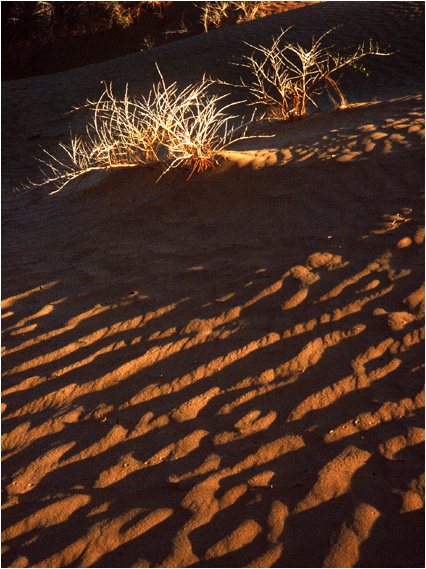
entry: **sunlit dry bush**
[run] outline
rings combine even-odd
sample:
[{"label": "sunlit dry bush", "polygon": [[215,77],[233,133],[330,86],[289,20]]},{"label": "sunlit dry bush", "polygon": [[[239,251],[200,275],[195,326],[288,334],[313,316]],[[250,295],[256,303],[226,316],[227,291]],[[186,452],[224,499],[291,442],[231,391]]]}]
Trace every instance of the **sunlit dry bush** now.
[{"label": "sunlit dry bush", "polygon": [[41,182],[27,181],[20,189],[28,189],[48,185],[53,188],[52,193],[56,193],[74,180],[93,171],[153,164],[158,163],[163,166],[163,174],[173,168],[181,167],[189,169],[189,176],[214,166],[222,153],[231,143],[247,137],[247,125],[241,124],[235,127],[236,116],[229,113],[229,109],[241,101],[225,104],[225,95],[220,96],[208,93],[213,82],[205,78],[198,84],[179,90],[176,82],[168,86],[160,72],[160,81],[154,85],[148,95],[139,99],[130,99],[127,90],[123,99],[115,99],[111,86],[107,86],[98,101],[88,101],[84,108],[89,110],[92,117],[87,126],[84,136],[72,135],[69,145],[61,143],[56,154],[43,150],[47,158],[41,159]]},{"label": "sunlit dry bush", "polygon": [[382,52],[370,42],[365,42],[354,49],[341,53],[334,53],[332,47],[323,45],[324,40],[333,30],[326,31],[318,40],[313,39],[310,46],[306,48],[297,43],[288,43],[283,40],[288,28],[273,39],[271,46],[257,46],[246,44],[254,50],[251,55],[242,57],[236,65],[248,71],[250,79],[242,80],[235,86],[244,88],[247,92],[252,104],[259,108],[271,118],[287,119],[304,115],[309,104],[316,108],[316,98],[325,91],[336,106],[341,108],[346,106],[347,102],[339,86],[343,70],[351,67],[362,71],[366,71],[359,62],[365,57],[371,55],[390,55]]}]

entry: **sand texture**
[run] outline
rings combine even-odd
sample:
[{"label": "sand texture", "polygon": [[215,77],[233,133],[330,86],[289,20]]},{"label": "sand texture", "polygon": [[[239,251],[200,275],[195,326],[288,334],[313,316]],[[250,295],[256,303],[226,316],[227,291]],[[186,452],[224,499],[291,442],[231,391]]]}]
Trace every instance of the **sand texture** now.
[{"label": "sand texture", "polygon": [[[423,2],[322,2],[92,66],[52,75],[3,83],[2,421],[3,567],[424,567],[424,538],[424,123]],[[217,169],[187,178],[187,171],[174,171],[159,180],[157,169],[126,169],[49,197],[44,190],[17,197],[11,185],[35,172],[31,155],[40,156],[39,144],[51,150],[79,120],[68,113],[73,105],[102,92],[101,80],[111,81],[118,89],[147,90],[155,79],[155,60],[167,78],[187,84],[207,73],[226,79],[233,78],[229,54],[243,52],[243,41],[264,42],[281,28],[294,24],[293,37],[316,37],[338,23],[336,46],[372,38],[397,50],[394,56],[370,61],[371,74],[342,85],[351,107],[341,111],[330,109],[301,120],[264,127],[268,138],[245,141],[231,150]]]}]

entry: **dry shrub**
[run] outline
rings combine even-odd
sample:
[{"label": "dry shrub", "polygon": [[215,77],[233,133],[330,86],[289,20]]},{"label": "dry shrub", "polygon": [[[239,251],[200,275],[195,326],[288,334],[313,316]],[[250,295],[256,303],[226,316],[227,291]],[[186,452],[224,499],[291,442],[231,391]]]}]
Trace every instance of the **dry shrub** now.
[{"label": "dry shrub", "polygon": [[213,82],[205,78],[199,83],[179,90],[176,82],[168,86],[159,70],[160,81],[153,87],[148,95],[138,100],[129,98],[127,90],[123,99],[116,99],[108,85],[97,102],[88,101],[84,107],[91,112],[92,118],[89,122],[84,136],[72,135],[69,145],[60,143],[58,153],[54,154],[44,150],[47,158],[41,160],[42,181],[36,183],[29,181],[20,187],[25,190],[46,185],[52,186],[54,194],[74,180],[93,171],[160,163],[163,167],[163,174],[173,168],[181,167],[188,168],[190,177],[194,172],[200,172],[215,165],[222,153],[233,142],[247,137],[247,125],[234,126],[235,115],[228,114],[229,109],[242,101],[225,104],[223,100],[227,95],[210,95],[208,91]]},{"label": "dry shrub", "polygon": [[336,106],[341,108],[347,106],[347,101],[338,85],[343,71],[350,67],[363,71],[366,71],[358,62],[368,55],[390,55],[381,51],[370,42],[362,44],[348,53],[333,53],[330,47],[323,47],[322,42],[333,30],[326,31],[318,40],[313,39],[309,48],[305,48],[297,43],[290,43],[282,41],[288,30],[281,31],[278,37],[273,39],[271,47],[247,45],[253,49],[251,56],[244,56],[236,65],[249,70],[251,81],[240,80],[237,86],[246,89],[252,104],[262,109],[270,118],[287,119],[304,115],[309,104],[316,108],[316,98],[325,91]]}]

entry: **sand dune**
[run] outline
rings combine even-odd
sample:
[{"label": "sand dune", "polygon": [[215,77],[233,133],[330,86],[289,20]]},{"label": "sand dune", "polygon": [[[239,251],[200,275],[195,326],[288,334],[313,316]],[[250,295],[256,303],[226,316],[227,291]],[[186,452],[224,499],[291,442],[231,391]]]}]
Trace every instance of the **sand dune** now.
[{"label": "sand dune", "polygon": [[[424,567],[424,325],[424,105],[421,54],[422,2],[326,2],[281,14],[88,68],[4,84],[3,249],[3,398],[3,566],[18,567]],[[171,73],[165,54],[183,61],[180,80],[194,80],[226,44],[230,50],[243,38],[268,37],[283,25],[297,23],[307,36],[329,29],[336,19],[345,24],[348,40],[373,32],[383,44],[398,43],[400,53],[373,64],[373,73],[363,86],[348,84],[346,93],[354,105],[342,111],[330,110],[301,120],[264,127],[265,137],[235,144],[217,169],[187,178],[186,171],[173,171],[156,183],[159,171],[140,168],[117,172],[50,197],[40,192],[18,197],[11,192],[12,181],[33,171],[29,155],[40,142],[53,146],[68,128],[63,115],[71,102],[91,93],[100,76],[138,86],[151,80],[155,57]],[[225,62],[207,69],[219,74]],[[142,80],[134,62],[146,71]]]}]

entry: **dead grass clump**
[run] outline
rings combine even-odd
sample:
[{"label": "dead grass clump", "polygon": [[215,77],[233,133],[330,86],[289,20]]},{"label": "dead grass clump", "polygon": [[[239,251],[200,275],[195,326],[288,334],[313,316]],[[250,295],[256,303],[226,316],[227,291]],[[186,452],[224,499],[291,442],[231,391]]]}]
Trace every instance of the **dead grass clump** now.
[{"label": "dead grass clump", "polygon": [[327,31],[317,40],[313,39],[310,46],[306,48],[297,43],[290,43],[282,41],[288,30],[281,31],[278,37],[273,38],[271,47],[247,45],[253,49],[251,56],[244,56],[237,65],[248,70],[251,77],[251,82],[241,80],[237,87],[243,87],[247,92],[252,104],[259,108],[271,118],[280,119],[287,119],[305,115],[308,104],[317,107],[316,100],[325,90],[335,106],[341,108],[347,106],[347,102],[338,84],[344,70],[351,67],[365,72],[359,61],[369,55],[390,55],[381,51],[371,41],[360,45],[352,51],[345,53],[333,53],[331,47],[322,46],[324,38],[334,30]]},{"label": "dead grass clump", "polygon": [[58,192],[71,182],[93,171],[153,164],[158,163],[163,166],[163,174],[173,168],[183,167],[189,169],[189,177],[195,172],[200,172],[215,165],[221,154],[232,142],[246,138],[247,127],[241,124],[235,128],[236,115],[229,114],[229,109],[242,101],[224,104],[225,95],[221,96],[208,94],[212,83],[205,78],[198,84],[179,90],[176,82],[168,86],[160,72],[160,79],[147,96],[140,99],[130,99],[127,90],[123,99],[116,99],[108,85],[98,101],[88,101],[84,108],[88,109],[92,117],[87,126],[85,136],[72,135],[69,144],[60,143],[56,154],[44,150],[46,158],[40,160],[42,178],[40,182],[29,181],[20,187],[25,190],[48,185],[53,187],[52,194]]}]

